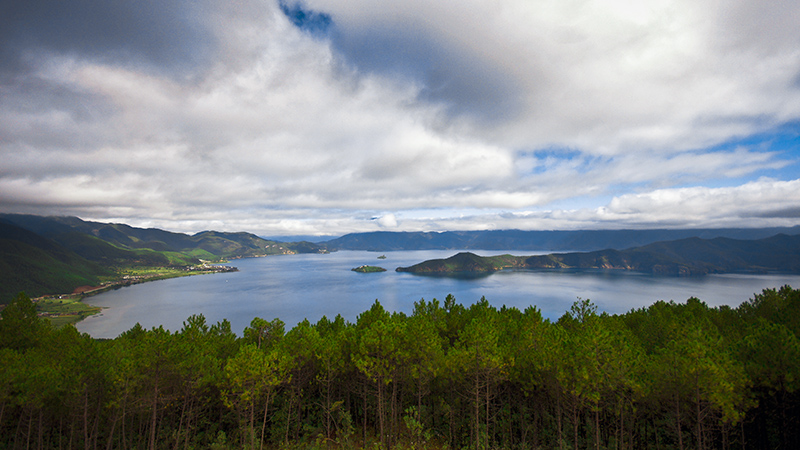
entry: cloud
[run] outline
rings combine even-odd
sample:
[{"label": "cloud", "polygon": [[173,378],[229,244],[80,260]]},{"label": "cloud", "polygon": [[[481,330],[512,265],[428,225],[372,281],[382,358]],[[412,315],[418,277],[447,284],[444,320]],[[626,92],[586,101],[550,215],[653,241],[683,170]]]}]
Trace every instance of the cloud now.
[{"label": "cloud", "polygon": [[679,228],[767,227],[794,226],[797,222],[800,180],[784,181],[761,179],[738,186],[715,188],[697,187],[660,189],[637,194],[627,194],[614,197],[601,207],[587,208],[508,212],[475,211],[471,214],[460,214],[456,212],[429,211],[427,215],[403,219],[403,229],[420,231],[437,230],[514,229],[600,229]]},{"label": "cloud", "polygon": [[398,228],[398,223],[397,219],[394,214],[389,213],[377,218],[377,223],[383,228]]},{"label": "cloud", "polygon": [[[752,7],[752,2],[731,2],[716,6],[687,1],[615,2],[582,1],[565,3],[513,1],[491,4],[475,0],[434,2],[411,1],[389,5],[362,0],[344,1],[314,0],[308,6],[329,12],[341,35],[336,42],[355,67],[370,72],[407,75],[429,88],[437,85],[436,79],[447,80],[455,89],[440,89],[431,99],[455,105],[454,114],[479,108],[477,133],[488,133],[514,147],[550,142],[604,154],[643,149],[671,152],[706,146],[738,134],[745,135],[798,116],[798,90],[792,85],[800,69],[800,58],[791,22],[798,9],[785,1],[775,6]],[[773,32],[765,33],[767,17],[782,16]],[[500,124],[487,119],[501,117]]]},{"label": "cloud", "polygon": [[118,64],[145,64],[149,69],[169,73],[173,71],[185,73],[205,61],[214,47],[213,35],[207,32],[198,13],[211,6],[204,0],[193,2],[174,0],[157,1],[149,0],[133,2],[117,0],[75,0],[68,2],[56,0],[11,0],[5,3],[0,19],[0,67],[5,67],[1,72],[25,71],[36,63],[32,59],[54,54],[71,54],[90,59]]},{"label": "cloud", "polygon": [[796,180],[800,115],[800,58],[795,29],[800,8],[792,2],[731,2],[725,7],[682,1],[553,3],[510,0],[492,3],[467,0],[460,2],[282,1],[239,0],[223,4],[173,1],[137,4],[80,0],[68,16],[64,2],[9,3],[13,15],[0,14],[0,59],[11,62],[0,76],[0,209],[48,214],[61,213],[190,231],[212,228],[279,234],[329,234],[385,228],[419,229],[548,228],[789,223],[800,201],[780,184]]},{"label": "cloud", "polygon": [[613,199],[608,206],[598,209],[597,213],[611,220],[629,223],[656,223],[660,222],[679,223],[685,226],[693,226],[698,217],[702,223],[724,226],[747,223],[749,217],[758,216],[764,218],[762,224],[791,224],[780,214],[774,214],[774,210],[784,210],[794,207],[800,199],[800,180],[782,181],[764,179],[734,187],[718,188],[699,187],[658,190],[642,194],[627,194]]}]

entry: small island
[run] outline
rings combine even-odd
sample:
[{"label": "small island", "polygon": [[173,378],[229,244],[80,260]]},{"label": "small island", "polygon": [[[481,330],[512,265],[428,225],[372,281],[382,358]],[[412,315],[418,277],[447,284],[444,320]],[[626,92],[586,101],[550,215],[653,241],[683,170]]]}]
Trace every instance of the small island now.
[{"label": "small island", "polygon": [[381,267],[367,265],[363,265],[352,269],[351,270],[355,272],[366,273],[371,273],[384,272],[387,270]]}]

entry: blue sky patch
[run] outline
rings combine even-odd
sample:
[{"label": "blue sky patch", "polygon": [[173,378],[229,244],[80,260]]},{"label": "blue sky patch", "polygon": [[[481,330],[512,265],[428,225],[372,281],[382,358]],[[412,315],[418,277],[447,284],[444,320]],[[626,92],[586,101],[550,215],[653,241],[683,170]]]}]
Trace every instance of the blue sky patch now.
[{"label": "blue sky patch", "polygon": [[777,159],[790,162],[780,169],[762,170],[748,176],[747,178],[756,178],[760,176],[765,176],[787,180],[797,178],[800,169],[798,165],[800,161],[800,121],[791,121],[766,132],[753,134],[745,137],[732,139],[716,146],[708,148],[707,152],[726,151],[732,151],[741,146],[757,152],[773,152],[777,154]]},{"label": "blue sky patch", "polygon": [[593,157],[578,150],[564,147],[552,147],[543,149],[519,152],[517,161],[522,162],[522,175],[533,175],[546,173],[560,166],[567,165],[571,166],[580,173],[586,173],[591,170],[592,166],[601,163],[608,162],[608,159],[597,156]]},{"label": "blue sky patch", "polygon": [[288,19],[298,28],[316,36],[326,36],[333,24],[333,20],[329,14],[314,11],[310,9],[306,9],[301,2],[296,2],[291,5],[285,1],[281,0],[279,4],[281,10]]}]

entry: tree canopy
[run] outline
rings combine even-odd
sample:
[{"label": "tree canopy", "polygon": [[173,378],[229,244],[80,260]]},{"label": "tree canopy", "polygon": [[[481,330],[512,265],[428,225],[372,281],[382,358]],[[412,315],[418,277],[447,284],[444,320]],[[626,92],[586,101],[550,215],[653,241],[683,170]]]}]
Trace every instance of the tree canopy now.
[{"label": "tree canopy", "polygon": [[246,448],[490,448],[659,449],[796,448],[800,441],[800,348],[799,291],[788,287],[766,290],[736,308],[711,308],[695,297],[683,303],[660,302],[616,316],[600,312],[590,300],[579,299],[556,321],[545,320],[538,309],[495,308],[485,299],[465,307],[452,298],[417,302],[411,315],[387,311],[378,300],[352,324],[340,317],[301,322],[287,331],[279,319],[254,318],[239,338],[225,321],[209,325],[201,314],[189,316],[179,331],[135,326],[115,339],[98,341],[70,326],[54,328],[37,316],[31,300],[22,293],[2,311],[0,330],[0,448],[137,449]]}]

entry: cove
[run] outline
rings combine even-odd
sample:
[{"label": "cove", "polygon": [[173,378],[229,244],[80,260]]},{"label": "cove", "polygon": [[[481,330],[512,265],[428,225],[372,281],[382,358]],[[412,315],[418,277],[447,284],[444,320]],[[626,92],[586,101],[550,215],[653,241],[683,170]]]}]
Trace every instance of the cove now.
[{"label": "cove", "polygon": [[[243,259],[230,262],[240,270],[235,272],[177,278],[130,286],[87,298],[86,302],[104,308],[103,312],[77,324],[78,330],[97,338],[113,338],[139,323],[146,328],[162,326],[173,332],[181,329],[186,318],[194,314],[203,314],[210,325],[226,318],[239,336],[255,316],[270,320],[278,318],[285,322],[287,330],[306,318],[313,323],[324,315],[332,318],[339,314],[352,323],[378,299],[387,310],[411,314],[416,300],[442,300],[451,293],[460,304],[469,305],[484,297],[495,307],[507,306],[522,309],[535,305],[547,319],[556,320],[579,298],[592,300],[601,311],[614,314],[648,306],[658,300],[682,302],[694,296],[711,306],[729,305],[735,307],[767,288],[777,288],[783,285],[800,286],[800,275],[771,274],[767,275],[731,274],[696,277],[672,277],[613,270],[567,271],[503,271],[476,277],[436,277],[394,272],[395,267],[409,266],[428,259],[450,257],[458,250],[427,250],[386,252],[342,251],[326,254],[306,254]],[[387,268],[387,273],[358,273],[350,270],[361,265],[373,265]],[[505,254],[528,255],[532,252],[470,250],[482,256]]]}]

